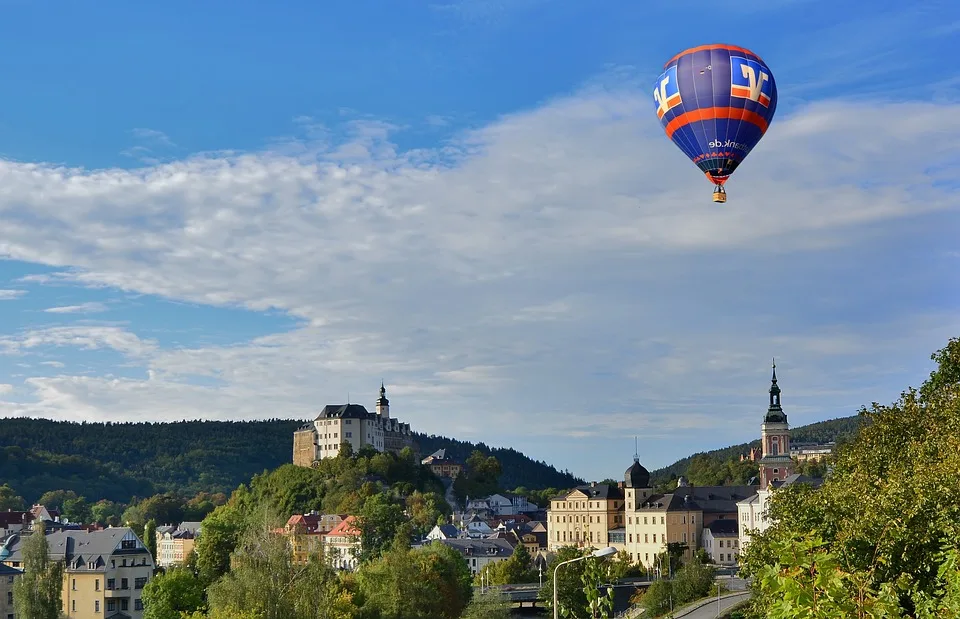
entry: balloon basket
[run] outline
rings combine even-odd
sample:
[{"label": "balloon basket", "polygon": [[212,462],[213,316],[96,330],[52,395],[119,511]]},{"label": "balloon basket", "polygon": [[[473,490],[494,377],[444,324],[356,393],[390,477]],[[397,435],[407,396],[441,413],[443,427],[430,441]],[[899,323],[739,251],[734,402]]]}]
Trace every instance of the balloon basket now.
[{"label": "balloon basket", "polygon": [[722,186],[717,186],[713,194],[713,202],[718,203],[726,203],[727,199],[726,193]]}]

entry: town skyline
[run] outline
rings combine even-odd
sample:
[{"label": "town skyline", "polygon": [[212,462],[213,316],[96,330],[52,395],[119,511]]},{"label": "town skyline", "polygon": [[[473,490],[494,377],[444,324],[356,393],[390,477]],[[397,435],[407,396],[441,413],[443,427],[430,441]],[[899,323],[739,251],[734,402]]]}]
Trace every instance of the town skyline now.
[{"label": "town skyline", "polygon": [[[679,19],[667,9],[615,3],[603,14],[572,0],[527,0],[509,4],[473,0],[382,8],[370,18],[371,3],[322,9],[301,2],[288,14],[239,3],[231,13],[176,2],[162,9],[59,3],[53,12],[22,2],[4,7],[0,48],[17,61],[3,78],[12,95],[0,101],[0,319],[0,415],[87,421],[283,418],[312,420],[323,407],[353,401],[372,409],[383,379],[394,415],[417,431],[509,447],[589,480],[616,475],[632,462],[635,435],[642,464],[652,471],[693,453],[753,440],[764,412],[774,356],[791,427],[855,414],[861,405],[893,401],[905,385],[918,385],[934,367],[928,355],[960,327],[960,244],[948,231],[958,226],[956,142],[960,141],[960,69],[928,62],[956,48],[960,10],[950,3],[906,8],[891,2],[838,6],[802,1],[684,17],[686,28],[649,28]],[[664,62],[685,47],[716,39],[745,46],[763,57],[777,77],[781,104],[766,136],[728,184],[729,201],[720,207],[709,202],[710,185],[662,133],[650,94]],[[80,44],[88,32],[97,32],[98,45]]]}]

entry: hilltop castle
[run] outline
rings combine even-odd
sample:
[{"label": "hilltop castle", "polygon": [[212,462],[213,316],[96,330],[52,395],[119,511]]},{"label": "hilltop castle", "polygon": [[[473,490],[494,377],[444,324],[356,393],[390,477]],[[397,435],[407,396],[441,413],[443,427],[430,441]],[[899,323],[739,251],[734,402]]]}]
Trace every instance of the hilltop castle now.
[{"label": "hilltop castle", "polygon": [[370,413],[364,406],[357,404],[327,405],[314,420],[294,432],[293,447],[293,464],[310,468],[315,461],[338,456],[343,444],[349,444],[355,453],[364,447],[371,447],[377,451],[398,453],[407,446],[417,451],[409,425],[391,417],[385,387],[381,382],[379,397],[376,401],[375,413]]}]

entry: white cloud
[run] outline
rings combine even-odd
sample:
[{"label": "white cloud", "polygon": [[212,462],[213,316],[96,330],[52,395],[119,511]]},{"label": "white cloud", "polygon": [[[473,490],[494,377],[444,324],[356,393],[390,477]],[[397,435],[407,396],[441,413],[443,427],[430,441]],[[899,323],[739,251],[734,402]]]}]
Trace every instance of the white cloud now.
[{"label": "white cloud", "polygon": [[69,314],[78,313],[95,313],[107,311],[108,307],[104,304],[99,302],[87,302],[76,305],[60,306],[47,308],[42,311],[48,313]]},{"label": "white cloud", "polygon": [[15,300],[20,298],[26,294],[26,290],[12,289],[2,289],[0,292],[0,301],[7,300]]},{"label": "white cloud", "polygon": [[[0,338],[0,348],[23,356],[54,347],[118,351],[148,379],[68,376],[28,378],[35,402],[4,404],[0,412],[97,419],[305,417],[326,403],[347,399],[371,403],[380,379],[386,380],[396,413],[423,431],[442,433],[456,427],[478,439],[524,448],[525,434],[573,437],[684,436],[707,427],[701,439],[725,440],[727,431],[753,432],[755,410],[763,407],[769,357],[784,357],[784,391],[797,395],[795,412],[801,418],[898,393],[955,323],[932,327],[924,295],[946,283],[918,280],[908,264],[957,220],[955,144],[960,140],[960,105],[822,103],[779,115],[767,136],[728,185],[729,201],[723,208],[710,203],[711,186],[659,130],[645,92],[593,89],[469,132],[438,151],[401,152],[389,140],[389,125],[357,121],[347,143],[307,142],[257,153],[204,155],[136,170],[109,169],[94,171],[0,161],[5,190],[0,200],[0,254],[56,268],[55,273],[21,278],[24,283],[104,286],[196,304],[282,310],[303,320],[297,328],[234,345],[165,347],[138,335],[139,325],[38,328]],[[885,342],[885,329],[900,329],[896,355]],[[540,456],[568,467],[568,453]],[[801,391],[844,394],[801,400]],[[827,301],[846,313],[828,320]],[[875,261],[891,254],[903,259],[881,267]],[[881,294],[893,300],[885,304],[866,299]],[[901,294],[902,281],[921,288]],[[858,374],[840,370],[875,366]]]}]

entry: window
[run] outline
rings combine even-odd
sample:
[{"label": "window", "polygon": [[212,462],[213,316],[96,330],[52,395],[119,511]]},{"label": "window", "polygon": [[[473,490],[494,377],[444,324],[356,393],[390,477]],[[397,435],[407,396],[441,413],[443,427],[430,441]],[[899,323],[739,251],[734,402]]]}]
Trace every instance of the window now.
[{"label": "window", "polygon": [[116,579],[112,578],[111,579],[107,579],[106,584],[107,591],[108,590],[114,590],[115,588],[115,580]]},{"label": "window", "polygon": [[95,578],[95,591],[100,591],[100,581],[98,577],[96,580]]},{"label": "window", "polygon": [[682,535],[682,542],[686,543],[687,541],[687,536],[686,532],[683,532]]},{"label": "window", "polygon": [[95,600],[95,606],[94,611],[95,613],[99,613],[100,611],[100,602],[99,600]]},{"label": "window", "polygon": [[76,599],[72,600],[71,608],[72,612],[76,612]]},{"label": "window", "polygon": [[71,589],[75,591],[76,589],[76,580],[74,577],[72,580]]},{"label": "window", "polygon": [[644,517],[644,520],[643,524],[646,525],[648,524],[648,518],[646,517]]},{"label": "window", "polygon": [[128,598],[121,598],[120,601],[120,608],[123,612],[124,611],[129,609],[129,602]]},{"label": "window", "polygon": [[13,592],[8,590],[7,595],[7,604],[12,606],[13,602]]},{"label": "window", "polygon": [[106,608],[107,612],[113,612],[117,610],[117,603],[116,599],[112,598],[106,601]]},{"label": "window", "polygon": [[352,432],[345,432],[345,437],[348,438],[352,438]]},{"label": "window", "polygon": [[129,588],[128,579],[129,578],[122,578],[121,581],[121,590],[125,590]]},{"label": "window", "polygon": [[134,609],[138,611],[144,610],[143,609],[143,604],[141,599],[135,599],[134,604]]},{"label": "window", "polygon": [[649,534],[644,534],[644,543],[649,543]]},{"label": "window", "polygon": [[140,577],[135,579],[135,589],[139,590],[144,588],[144,587],[147,582],[147,577]]}]

